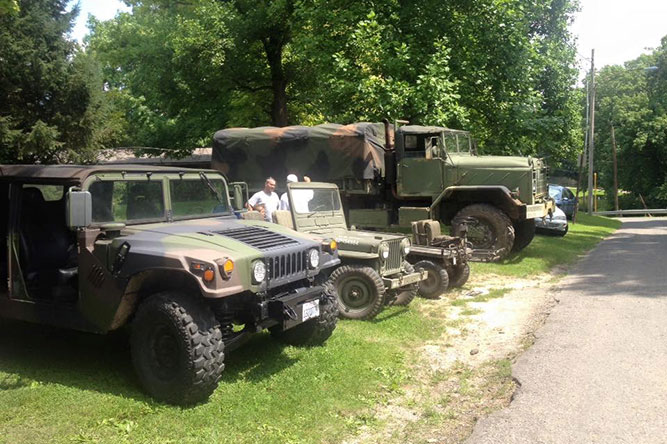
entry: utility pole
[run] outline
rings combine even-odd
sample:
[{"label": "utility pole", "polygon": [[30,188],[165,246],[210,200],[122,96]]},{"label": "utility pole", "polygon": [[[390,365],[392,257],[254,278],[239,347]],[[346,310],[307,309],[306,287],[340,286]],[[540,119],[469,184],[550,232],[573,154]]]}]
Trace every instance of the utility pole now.
[{"label": "utility pole", "polygon": [[617,167],[617,151],[615,137],[614,126],[612,122],[611,127],[611,138],[612,148],[613,170],[614,199],[615,207],[615,211],[619,211],[618,190]]},{"label": "utility pole", "polygon": [[594,54],[594,48],[591,51],[591,63],[589,87],[589,91],[590,97],[589,101],[590,105],[590,121],[588,142],[589,140],[588,159],[588,214],[592,216],[593,208],[593,183],[594,161],[594,149],[595,145],[594,136],[595,97],[595,77]]}]

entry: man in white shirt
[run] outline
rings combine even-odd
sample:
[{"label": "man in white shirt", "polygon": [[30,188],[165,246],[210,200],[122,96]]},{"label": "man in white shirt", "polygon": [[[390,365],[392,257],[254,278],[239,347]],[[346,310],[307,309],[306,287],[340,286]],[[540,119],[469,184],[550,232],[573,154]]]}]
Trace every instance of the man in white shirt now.
[{"label": "man in white shirt", "polygon": [[[290,205],[287,191],[281,195],[280,200],[280,210],[285,210],[289,211],[290,209]],[[287,184],[292,183],[298,182],[298,177],[294,174],[289,174],[286,179]]]},{"label": "man in white shirt", "polygon": [[246,204],[246,208],[249,210],[257,210],[261,212],[263,207],[263,216],[265,220],[271,222],[273,212],[277,210],[280,204],[280,200],[278,196],[274,191],[275,190],[276,182],[272,177],[268,177],[265,182],[264,189],[256,193],[250,198]]}]

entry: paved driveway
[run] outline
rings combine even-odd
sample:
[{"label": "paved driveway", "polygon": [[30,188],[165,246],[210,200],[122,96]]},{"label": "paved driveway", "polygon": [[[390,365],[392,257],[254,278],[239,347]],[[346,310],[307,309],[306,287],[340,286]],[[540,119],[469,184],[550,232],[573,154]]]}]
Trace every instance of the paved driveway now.
[{"label": "paved driveway", "polygon": [[559,300],[545,324],[536,334],[537,339],[534,345],[520,356],[513,368],[513,374],[521,384],[510,406],[479,421],[468,443],[667,443],[667,218],[628,220],[612,237],[599,244],[562,283],[562,290],[555,295]]}]

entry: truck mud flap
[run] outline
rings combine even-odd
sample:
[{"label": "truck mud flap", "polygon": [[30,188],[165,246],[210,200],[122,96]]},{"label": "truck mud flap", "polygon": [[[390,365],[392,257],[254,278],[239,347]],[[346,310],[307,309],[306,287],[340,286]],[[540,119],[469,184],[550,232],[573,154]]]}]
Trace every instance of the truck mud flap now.
[{"label": "truck mud flap", "polygon": [[320,313],[320,297],[323,292],[323,286],[316,286],[308,288],[303,288],[276,296],[268,302],[268,311],[269,317],[281,325],[283,330],[286,330],[302,323],[310,319],[317,318]]}]

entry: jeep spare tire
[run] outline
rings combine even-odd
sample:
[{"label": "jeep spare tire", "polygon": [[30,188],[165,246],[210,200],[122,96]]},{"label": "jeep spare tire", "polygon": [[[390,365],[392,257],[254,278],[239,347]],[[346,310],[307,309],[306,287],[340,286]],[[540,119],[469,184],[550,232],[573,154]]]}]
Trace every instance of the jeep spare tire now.
[{"label": "jeep spare tire", "polygon": [[340,317],[350,319],[372,319],[383,309],[385,288],[380,276],[373,268],[353,265],[341,266],[331,273],[329,280],[333,285],[336,291]]},{"label": "jeep spare tire", "polygon": [[220,326],[212,311],[197,295],[187,296],[181,293],[167,291],[153,295],[141,304],[132,325],[130,341],[133,364],[143,387],[153,397],[164,402],[187,405],[207,400],[217,386],[224,367],[224,346]]},{"label": "jeep spare tire", "polygon": [[474,250],[489,250],[492,254],[493,260],[499,260],[508,256],[512,250],[515,239],[515,233],[513,224],[509,217],[499,209],[489,204],[473,204],[465,207],[458,212],[452,221],[452,233],[456,236],[460,236],[464,224],[467,224],[467,240],[472,243]]}]

